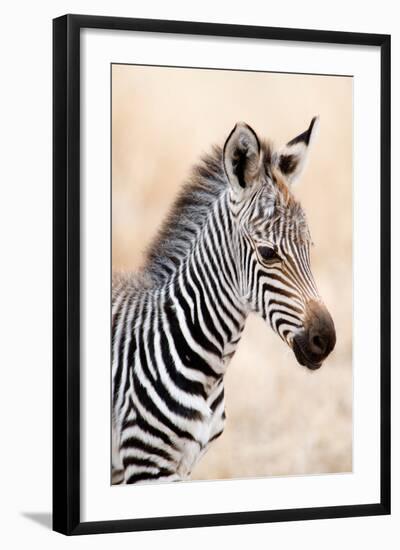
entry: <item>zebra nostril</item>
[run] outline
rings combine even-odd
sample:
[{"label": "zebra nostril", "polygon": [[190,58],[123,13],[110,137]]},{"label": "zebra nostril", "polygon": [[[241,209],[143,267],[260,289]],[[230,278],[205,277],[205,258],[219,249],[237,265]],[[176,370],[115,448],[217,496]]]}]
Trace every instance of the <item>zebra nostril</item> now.
[{"label": "zebra nostril", "polygon": [[324,340],[321,336],[317,334],[312,337],[311,342],[311,346],[314,353],[318,353],[322,354],[325,352],[326,348],[325,342]]}]

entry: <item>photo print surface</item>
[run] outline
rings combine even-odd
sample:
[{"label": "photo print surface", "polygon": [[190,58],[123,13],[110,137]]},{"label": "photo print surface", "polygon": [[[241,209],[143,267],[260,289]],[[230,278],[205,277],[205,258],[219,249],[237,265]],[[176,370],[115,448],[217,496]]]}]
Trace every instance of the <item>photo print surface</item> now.
[{"label": "photo print surface", "polygon": [[152,483],[352,472],[352,77],[345,76],[309,75],[112,64],[111,70],[112,238],[112,462],[112,484]]}]

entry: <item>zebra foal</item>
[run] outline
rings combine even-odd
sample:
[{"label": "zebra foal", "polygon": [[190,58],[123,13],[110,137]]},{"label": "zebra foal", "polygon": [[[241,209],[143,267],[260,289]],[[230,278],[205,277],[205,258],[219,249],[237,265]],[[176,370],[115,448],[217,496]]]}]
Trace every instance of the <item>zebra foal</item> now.
[{"label": "zebra foal", "polygon": [[336,338],[333,321],[318,293],[310,267],[310,235],[304,211],[292,194],[291,187],[302,172],[318,122],[315,117],[307,130],[277,150],[268,142],[259,139],[254,130],[244,123],[236,124],[222,148],[218,147],[196,167],[147,253],[145,266],[138,275],[116,275],[113,279],[112,320],[112,459],[113,483],[139,483],[187,479],[196,463],[224,429],[224,375],[240,339],[249,312],[257,312],[293,351],[298,362],[310,369],[318,369],[334,347]]}]

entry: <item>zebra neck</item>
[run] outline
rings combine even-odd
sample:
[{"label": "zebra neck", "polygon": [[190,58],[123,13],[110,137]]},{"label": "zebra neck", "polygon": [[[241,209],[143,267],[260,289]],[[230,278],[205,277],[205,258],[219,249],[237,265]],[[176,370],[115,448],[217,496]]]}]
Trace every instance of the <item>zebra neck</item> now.
[{"label": "zebra neck", "polygon": [[234,353],[241,337],[248,311],[240,295],[237,261],[237,243],[235,227],[227,208],[224,212],[222,203],[215,204],[207,221],[197,236],[189,253],[176,271],[166,288],[167,301],[179,314],[179,321],[186,333],[186,338],[199,345],[210,367],[219,374],[224,374],[226,367]]}]

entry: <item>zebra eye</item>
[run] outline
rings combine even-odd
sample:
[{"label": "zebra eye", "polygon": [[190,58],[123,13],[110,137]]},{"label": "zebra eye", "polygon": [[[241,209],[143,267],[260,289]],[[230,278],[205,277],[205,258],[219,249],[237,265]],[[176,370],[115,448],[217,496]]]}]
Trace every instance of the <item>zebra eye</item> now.
[{"label": "zebra eye", "polygon": [[264,261],[280,261],[281,259],[275,249],[267,246],[259,246],[257,249],[260,256]]}]

